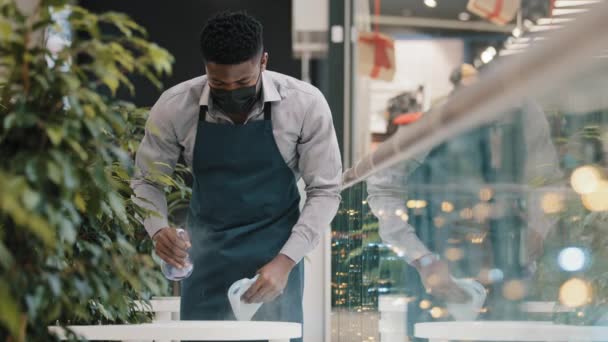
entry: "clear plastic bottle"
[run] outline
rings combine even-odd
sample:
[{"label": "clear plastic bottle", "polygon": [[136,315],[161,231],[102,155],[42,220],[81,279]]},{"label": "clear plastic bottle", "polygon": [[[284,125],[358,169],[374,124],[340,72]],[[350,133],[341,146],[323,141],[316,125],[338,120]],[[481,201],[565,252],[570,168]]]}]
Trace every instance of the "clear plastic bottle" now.
[{"label": "clear plastic bottle", "polygon": [[[184,260],[185,264],[184,268],[178,268],[165,262],[166,261],[161,261],[161,269],[166,278],[173,281],[179,281],[189,277],[193,271],[193,264],[189,255],[188,254]],[[185,241],[189,240],[188,239],[188,233],[182,228],[175,229],[179,237]]]}]

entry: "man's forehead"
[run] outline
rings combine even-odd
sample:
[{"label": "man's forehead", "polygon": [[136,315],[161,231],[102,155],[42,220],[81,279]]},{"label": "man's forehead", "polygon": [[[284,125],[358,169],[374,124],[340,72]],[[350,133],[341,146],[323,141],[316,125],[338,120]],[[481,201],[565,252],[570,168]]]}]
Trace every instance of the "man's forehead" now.
[{"label": "man's forehead", "polygon": [[254,75],[258,72],[258,66],[256,62],[251,60],[243,63],[232,65],[219,64],[210,62],[206,64],[207,72],[210,78],[217,79],[224,81],[236,81],[243,78]]}]

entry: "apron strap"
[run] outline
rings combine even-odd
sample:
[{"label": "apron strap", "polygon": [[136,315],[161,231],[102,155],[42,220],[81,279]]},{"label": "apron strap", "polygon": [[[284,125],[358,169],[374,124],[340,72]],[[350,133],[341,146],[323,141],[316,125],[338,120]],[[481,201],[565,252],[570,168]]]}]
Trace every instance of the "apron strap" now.
[{"label": "apron strap", "polygon": [[[265,102],[264,105],[264,120],[271,120],[271,102]],[[199,113],[199,121],[206,121],[206,116],[208,111],[208,107],[206,106],[200,106]]]},{"label": "apron strap", "polygon": [[271,120],[271,102],[265,102],[264,105],[264,120],[268,121]]},{"label": "apron strap", "polygon": [[205,122],[206,120],[207,110],[207,106],[201,105],[199,111],[199,121]]}]

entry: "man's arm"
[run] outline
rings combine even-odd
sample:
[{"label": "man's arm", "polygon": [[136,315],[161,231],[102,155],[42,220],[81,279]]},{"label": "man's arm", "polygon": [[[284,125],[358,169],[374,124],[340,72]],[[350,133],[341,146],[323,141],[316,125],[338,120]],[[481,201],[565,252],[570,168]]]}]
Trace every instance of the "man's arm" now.
[{"label": "man's arm", "polygon": [[297,147],[299,158],[299,169],[305,184],[306,200],[299,219],[294,227],[290,237],[280,252],[287,256],[296,263],[317,246],[322,230],[329,229],[330,224],[336,213],[341,199],[340,194],[341,189],[342,167],[341,158],[330,109],[323,95],[317,89],[317,93],[309,108],[303,123],[302,132]]},{"label": "man's arm", "polygon": [[422,154],[417,158],[399,163],[394,166],[375,173],[367,180],[368,202],[373,214],[378,218],[380,236],[383,242],[390,245],[396,253],[412,266],[416,268],[427,291],[437,297],[457,302],[467,301],[468,295],[453,282],[447,263],[431,252],[417,236],[415,230],[407,221],[407,217],[403,216],[407,211],[405,204],[407,197],[406,185],[410,174],[421,164],[426,154]]},{"label": "man's arm", "polygon": [[[563,178],[563,173],[560,167],[557,152],[552,140],[549,124],[545,113],[539,105],[529,101],[523,109],[523,119],[524,138],[526,146],[526,155],[524,175],[527,184],[534,184],[559,186]],[[528,195],[528,223],[527,240],[528,262],[534,263],[543,253],[543,241],[559,220],[545,213],[541,205],[542,198],[545,192],[531,191]]]},{"label": "man's arm", "polygon": [[266,302],[271,301],[281,294],[286,285],[290,271],[303,257],[315,248],[319,241],[322,231],[329,228],[338,208],[340,200],[341,181],[342,171],[341,158],[330,109],[322,94],[317,89],[305,116],[299,141],[297,147],[299,162],[298,166],[306,186],[307,197],[299,219],[293,229],[290,237],[281,250],[278,256],[260,270],[258,281],[242,296],[246,302]]},{"label": "man's arm", "polygon": [[408,211],[406,207],[407,191],[406,186],[409,176],[422,162],[424,156],[401,162],[389,168],[377,172],[367,179],[368,203],[373,213],[378,219],[380,236],[383,242],[392,246],[395,252],[411,264],[416,260],[431,253],[418,237],[414,228],[401,216]]},{"label": "man's arm", "polygon": [[169,227],[167,216],[167,203],[161,180],[172,175],[181,150],[177,140],[174,128],[169,116],[166,94],[163,94],[151,110],[146,125],[145,134],[136,154],[136,168],[135,175],[131,182],[135,195],[135,202],[152,213],[144,218],[144,226],[149,235],[155,240],[156,253],[165,261],[177,267],[183,266],[183,260],[186,255],[188,243],[178,238],[175,229],[164,229]]}]

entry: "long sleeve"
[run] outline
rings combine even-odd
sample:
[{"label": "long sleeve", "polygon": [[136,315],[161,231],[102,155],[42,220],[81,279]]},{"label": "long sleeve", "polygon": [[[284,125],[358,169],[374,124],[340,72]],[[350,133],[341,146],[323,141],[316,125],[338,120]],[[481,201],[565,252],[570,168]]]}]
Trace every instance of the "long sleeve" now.
[{"label": "long sleeve", "polygon": [[293,229],[290,237],[283,247],[280,253],[287,256],[297,263],[307,254],[317,246],[322,231],[329,228],[339,206],[342,170],[341,159],[337,139],[329,106],[320,92],[316,88],[313,98],[303,123],[297,150],[299,156],[298,167],[306,186],[306,200],[299,219]]},{"label": "long sleeve", "polygon": [[163,188],[163,179],[166,181],[172,174],[181,151],[176,136],[173,124],[170,119],[167,102],[167,97],[164,93],[151,110],[145,129],[145,134],[136,154],[136,167],[134,179],[130,182],[135,194],[136,203],[155,213],[144,218],[144,227],[151,237],[160,229],[168,226],[166,197]]},{"label": "long sleeve", "polygon": [[[528,103],[523,109],[523,118],[524,136],[526,147],[526,159],[524,176],[527,184],[537,184],[544,186],[551,184],[558,185],[563,178],[563,174],[560,168],[557,153],[551,137],[549,124],[545,114],[537,104],[533,103]],[[530,191],[528,198],[528,222],[529,228],[537,232],[543,239],[555,225],[558,219],[546,214],[543,210],[541,204],[543,192],[534,191]]]},{"label": "long sleeve", "polygon": [[406,203],[407,193],[406,186],[409,176],[421,163],[424,158],[424,154],[418,157],[407,161],[402,162],[384,170],[380,171],[369,177],[367,181],[368,203],[374,215],[378,218],[379,226],[379,235],[384,243],[391,245],[396,253],[410,263],[422,257],[431,253],[428,249],[420,240],[416,234],[415,229],[405,220],[401,217],[403,213],[407,213]]}]

